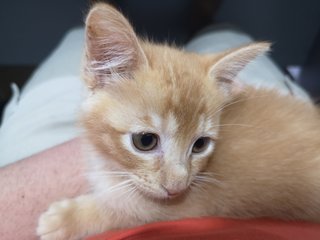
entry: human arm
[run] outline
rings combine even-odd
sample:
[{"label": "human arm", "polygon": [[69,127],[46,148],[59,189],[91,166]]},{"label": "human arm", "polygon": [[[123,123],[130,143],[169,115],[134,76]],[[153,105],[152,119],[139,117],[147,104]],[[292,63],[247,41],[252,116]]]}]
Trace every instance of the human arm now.
[{"label": "human arm", "polygon": [[27,240],[37,239],[36,234],[36,228],[38,219],[41,213],[45,211],[52,202],[65,198],[71,198],[85,192],[86,187],[86,183],[83,172],[84,172],[83,155],[80,149],[81,144],[80,139],[75,139],[23,160],[0,169],[0,214],[2,222],[0,226],[0,239],[4,240],[21,239],[29,239]]}]

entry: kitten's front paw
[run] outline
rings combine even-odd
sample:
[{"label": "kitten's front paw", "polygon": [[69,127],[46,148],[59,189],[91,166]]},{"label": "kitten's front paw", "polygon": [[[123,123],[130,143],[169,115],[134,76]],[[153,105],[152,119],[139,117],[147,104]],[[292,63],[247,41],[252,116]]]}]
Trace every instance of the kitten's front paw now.
[{"label": "kitten's front paw", "polygon": [[77,226],[73,219],[75,212],[76,204],[74,200],[70,199],[71,200],[65,200],[58,202],[53,203],[45,213],[40,216],[37,229],[37,233],[41,240],[70,240],[77,239],[76,235],[77,229],[76,231]]}]

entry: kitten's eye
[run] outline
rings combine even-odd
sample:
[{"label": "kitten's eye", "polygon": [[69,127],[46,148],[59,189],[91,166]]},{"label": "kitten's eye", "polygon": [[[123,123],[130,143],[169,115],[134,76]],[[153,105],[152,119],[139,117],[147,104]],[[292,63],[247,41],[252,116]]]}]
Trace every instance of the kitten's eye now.
[{"label": "kitten's eye", "polygon": [[197,139],[193,146],[192,151],[194,153],[200,153],[204,151],[208,148],[210,141],[211,140],[207,137],[199,137],[201,138]]},{"label": "kitten's eye", "polygon": [[136,134],[133,134],[132,136],[132,140],[133,144],[138,150],[145,151],[149,151],[154,149],[157,145],[158,141],[158,137],[156,134],[150,133],[140,133]]}]

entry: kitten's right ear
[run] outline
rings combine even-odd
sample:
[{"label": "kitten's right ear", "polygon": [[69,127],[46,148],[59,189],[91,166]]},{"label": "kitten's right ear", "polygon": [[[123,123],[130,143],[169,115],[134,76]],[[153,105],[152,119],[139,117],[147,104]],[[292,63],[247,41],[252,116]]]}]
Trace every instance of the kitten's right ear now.
[{"label": "kitten's right ear", "polygon": [[89,88],[92,89],[100,88],[123,78],[131,78],[133,72],[143,65],[147,65],[147,59],[139,43],[139,41],[132,27],[128,21],[119,11],[107,4],[99,3],[94,6],[90,11],[86,19],[86,54],[84,74]]},{"label": "kitten's right ear", "polygon": [[220,55],[213,65],[210,65],[209,73],[211,78],[215,79],[219,88],[224,94],[227,97],[232,97],[232,95],[236,94],[242,90],[242,84],[237,78],[238,74],[252,61],[257,57],[265,53],[270,50],[270,43],[266,42],[256,42],[239,48],[230,50]]}]

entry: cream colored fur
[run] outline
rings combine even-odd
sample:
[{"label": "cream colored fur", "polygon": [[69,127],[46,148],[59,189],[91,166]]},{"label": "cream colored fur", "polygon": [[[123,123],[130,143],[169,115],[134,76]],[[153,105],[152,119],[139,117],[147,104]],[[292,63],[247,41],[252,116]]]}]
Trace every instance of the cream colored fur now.
[{"label": "cream colored fur", "polygon": [[[269,49],[268,43],[256,43],[216,55],[203,56],[162,45],[157,45],[138,39],[127,20],[117,11],[108,5],[98,4],[92,8],[86,20],[87,34],[86,63],[84,69],[84,77],[91,93],[84,105],[82,123],[86,132],[85,136],[94,153],[88,159],[88,175],[93,188],[90,194],[52,204],[47,212],[41,216],[37,231],[42,240],[78,239],[88,235],[112,229],[132,227],[150,222],[202,216],[219,216],[240,218],[263,217],[320,221],[320,118],[318,109],[310,103],[302,102],[291,96],[280,96],[276,91],[252,89],[241,84],[236,79],[238,74],[251,60]],[[159,147],[149,152],[139,152],[132,146],[131,133],[150,132],[159,135]],[[192,153],[192,146],[199,137],[207,137],[210,141],[207,149],[199,154]],[[173,198],[170,192],[176,193]]]}]

